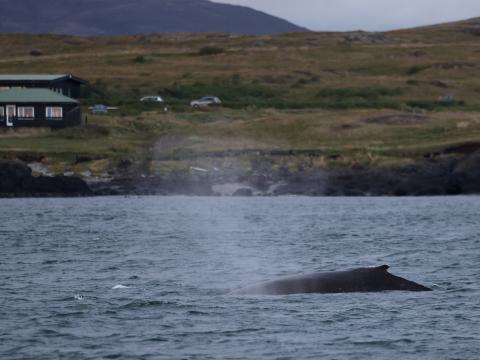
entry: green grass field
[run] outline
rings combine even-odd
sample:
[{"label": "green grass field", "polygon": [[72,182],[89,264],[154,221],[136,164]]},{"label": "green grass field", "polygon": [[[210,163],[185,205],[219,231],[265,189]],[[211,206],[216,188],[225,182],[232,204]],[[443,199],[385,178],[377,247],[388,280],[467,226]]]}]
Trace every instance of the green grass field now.
[{"label": "green grass field", "polygon": [[[85,89],[82,101],[85,107],[97,103],[119,106],[119,110],[107,115],[88,115],[88,125],[80,129],[11,131],[0,133],[0,152],[3,157],[38,156],[57,171],[88,169],[96,173],[104,172],[126,159],[158,169],[169,169],[231,161],[232,156],[246,163],[258,152],[270,158],[273,164],[286,162],[292,166],[320,166],[387,165],[408,163],[455,145],[480,141],[480,80],[477,76],[480,64],[480,38],[476,30],[479,20],[381,34],[359,33],[310,33],[255,37],[218,34],[173,34],[120,37],[81,38],[68,36],[0,34],[0,73],[71,73],[91,81],[92,87]],[[222,108],[194,112],[188,105],[190,100],[205,95],[217,95],[225,102]],[[166,100],[169,111],[165,113],[162,106],[140,104],[140,96],[161,94]],[[41,49],[43,56],[30,56],[31,49]],[[78,164],[79,156],[91,159]]]}]

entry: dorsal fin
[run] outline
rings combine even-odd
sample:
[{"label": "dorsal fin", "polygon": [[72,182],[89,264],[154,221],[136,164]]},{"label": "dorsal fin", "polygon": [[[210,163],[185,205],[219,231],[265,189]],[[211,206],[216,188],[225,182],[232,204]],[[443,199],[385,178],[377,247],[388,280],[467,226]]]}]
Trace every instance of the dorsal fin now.
[{"label": "dorsal fin", "polygon": [[383,265],[378,267],[377,268],[377,269],[385,271],[386,271],[391,267],[388,265]]}]

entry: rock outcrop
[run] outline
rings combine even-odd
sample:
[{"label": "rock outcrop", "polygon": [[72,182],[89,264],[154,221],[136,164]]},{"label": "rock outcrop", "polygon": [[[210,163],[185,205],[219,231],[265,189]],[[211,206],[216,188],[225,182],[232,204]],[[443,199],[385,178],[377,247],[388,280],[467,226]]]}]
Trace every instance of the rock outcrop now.
[{"label": "rock outcrop", "polygon": [[301,195],[340,196],[430,196],[470,194],[480,194],[480,151],[469,155],[459,157],[453,156],[440,156],[436,158],[428,159],[407,166],[397,167],[361,167],[330,170],[310,170],[302,174],[297,174],[284,185],[276,189],[275,195],[296,194]]},{"label": "rock outcrop", "polygon": [[32,176],[31,169],[22,162],[9,160],[0,160],[0,197],[20,197],[67,196],[87,196],[93,194],[89,187],[82,179],[75,177],[58,176],[50,177],[43,176],[39,177]]}]

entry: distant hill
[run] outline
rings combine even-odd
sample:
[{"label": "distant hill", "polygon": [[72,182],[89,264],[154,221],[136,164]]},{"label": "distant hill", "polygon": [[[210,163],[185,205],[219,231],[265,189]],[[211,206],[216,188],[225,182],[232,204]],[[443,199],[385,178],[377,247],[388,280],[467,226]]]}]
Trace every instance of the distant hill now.
[{"label": "distant hill", "polygon": [[101,35],[118,35],[165,32],[220,32],[246,34],[264,34],[305,31],[307,30],[281,19],[247,7],[215,3],[205,0],[0,0],[0,32],[49,33],[90,36]]},{"label": "distant hill", "polygon": [[428,29],[448,31],[461,32],[468,34],[479,36],[480,34],[480,17],[478,17],[460,21],[432,25],[430,26],[424,27],[424,29]]}]

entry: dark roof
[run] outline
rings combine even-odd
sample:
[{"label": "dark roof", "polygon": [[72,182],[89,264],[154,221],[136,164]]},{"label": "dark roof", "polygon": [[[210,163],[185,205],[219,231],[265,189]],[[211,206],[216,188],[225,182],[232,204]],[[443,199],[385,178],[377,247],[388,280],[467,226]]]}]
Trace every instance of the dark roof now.
[{"label": "dark roof", "polygon": [[74,103],[78,104],[78,101],[69,97],[65,96],[47,89],[16,88],[13,88],[8,90],[0,91],[0,103],[13,103],[11,104],[20,103]]},{"label": "dark roof", "polygon": [[68,79],[84,84],[88,82],[70,74],[5,74],[1,75],[0,73],[0,81],[16,82],[14,81],[23,82],[29,82],[33,81],[50,82]]}]

